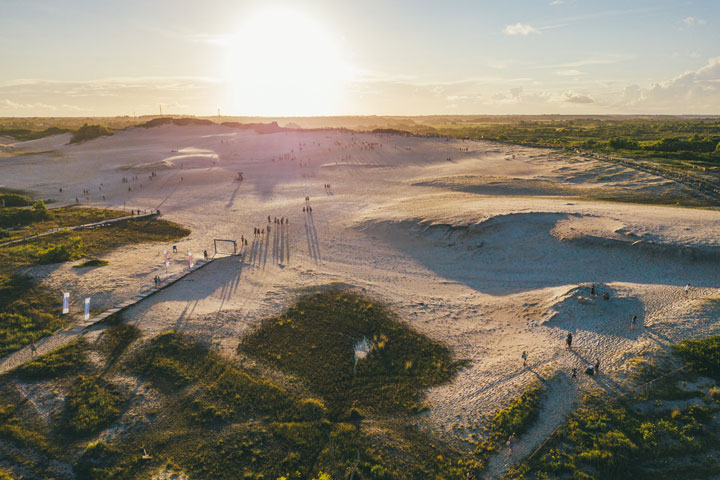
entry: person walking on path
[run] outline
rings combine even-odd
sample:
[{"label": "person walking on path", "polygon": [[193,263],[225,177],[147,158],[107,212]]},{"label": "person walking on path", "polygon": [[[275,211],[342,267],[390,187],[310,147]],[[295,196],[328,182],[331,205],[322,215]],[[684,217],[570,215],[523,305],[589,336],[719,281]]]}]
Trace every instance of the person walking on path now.
[{"label": "person walking on path", "polygon": [[689,284],[688,282],[684,289],[684,293],[685,297],[687,297],[689,293],[691,286],[690,282]]},{"label": "person walking on path", "polygon": [[635,329],[637,321],[637,316],[635,315],[633,315],[630,326],[631,329]]},{"label": "person walking on path", "polygon": [[30,344],[31,353],[34,358],[37,354],[37,350],[36,346],[33,341],[33,343]]},{"label": "person walking on path", "polygon": [[508,456],[512,456],[517,440],[515,433],[512,433],[508,439],[507,441],[508,451]]},{"label": "person walking on path", "polygon": [[566,344],[568,349],[571,350],[572,350],[572,345],[573,337],[571,332],[568,332],[566,339]]},{"label": "person walking on path", "polygon": [[596,361],[594,365],[595,374],[599,374],[599,371],[600,363],[599,359],[596,359]]},{"label": "person walking on path", "polygon": [[523,351],[522,354],[523,363],[523,367],[527,367],[527,357],[528,359],[527,351]]},{"label": "person walking on path", "polygon": [[577,368],[572,368],[572,372],[571,379],[577,381]]}]

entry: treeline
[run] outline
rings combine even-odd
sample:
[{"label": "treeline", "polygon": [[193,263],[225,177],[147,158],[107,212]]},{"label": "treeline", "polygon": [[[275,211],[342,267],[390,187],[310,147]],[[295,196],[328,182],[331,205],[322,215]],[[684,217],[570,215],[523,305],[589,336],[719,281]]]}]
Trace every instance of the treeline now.
[{"label": "treeline", "polygon": [[496,122],[478,118],[478,124],[472,120],[454,121],[443,124],[422,124],[423,118],[418,118],[415,125],[408,124],[405,129],[415,134],[430,135],[444,135],[456,138],[483,139],[531,146],[561,148],[580,148],[606,152],[630,153],[636,156],[660,157],[679,160],[699,160],[716,164],[720,158],[720,119],[655,118],[645,119],[599,119],[595,118],[546,120],[531,121],[519,117]]}]

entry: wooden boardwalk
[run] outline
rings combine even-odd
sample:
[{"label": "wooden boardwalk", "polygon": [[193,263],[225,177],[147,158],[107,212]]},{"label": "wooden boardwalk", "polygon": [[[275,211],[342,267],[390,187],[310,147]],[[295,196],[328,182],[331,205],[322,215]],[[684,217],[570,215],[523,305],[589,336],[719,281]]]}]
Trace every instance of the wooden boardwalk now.
[{"label": "wooden boardwalk", "polygon": [[0,359],[0,375],[4,374],[38,356],[43,355],[65,345],[79,336],[83,335],[92,327],[102,322],[112,315],[119,313],[126,309],[163,290],[216,260],[215,256],[207,260],[199,260],[192,269],[186,269],[171,276],[164,280],[158,288],[151,288],[97,315],[91,317],[87,320],[83,320],[74,324],[68,330],[60,330],[35,342],[37,352],[34,356],[29,345]]}]

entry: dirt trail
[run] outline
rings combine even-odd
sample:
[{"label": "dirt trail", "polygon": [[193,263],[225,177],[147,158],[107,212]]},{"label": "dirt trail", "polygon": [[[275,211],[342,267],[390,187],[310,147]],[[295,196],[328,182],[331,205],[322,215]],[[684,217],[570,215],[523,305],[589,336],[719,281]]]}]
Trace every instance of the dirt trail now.
[{"label": "dirt trail", "polygon": [[484,478],[489,480],[501,478],[511,466],[516,465],[536,450],[554,431],[558,426],[562,424],[567,416],[573,409],[580,397],[577,382],[572,380],[565,374],[560,374],[546,383],[546,391],[542,400],[542,406],[538,418],[529,431],[519,436],[512,455],[508,455],[508,448],[503,446],[498,453],[491,458]]}]

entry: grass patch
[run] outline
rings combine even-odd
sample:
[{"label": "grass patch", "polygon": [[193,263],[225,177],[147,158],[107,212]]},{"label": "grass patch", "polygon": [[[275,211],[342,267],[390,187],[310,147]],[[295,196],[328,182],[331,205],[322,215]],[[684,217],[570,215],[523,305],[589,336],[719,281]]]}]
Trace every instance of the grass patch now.
[{"label": "grass patch", "polygon": [[74,266],[72,267],[76,269],[77,269],[93,267],[100,267],[105,266],[109,264],[109,261],[101,259],[91,259]]},{"label": "grass patch", "polygon": [[25,380],[43,380],[66,376],[80,372],[88,367],[89,363],[86,357],[87,343],[83,338],[79,338],[62,347],[37,358],[18,367],[12,371],[18,378]]},{"label": "grass patch", "polygon": [[62,325],[58,300],[47,287],[37,284],[28,277],[16,275],[12,276],[0,274],[0,357],[4,356],[25,346],[55,331]]},{"label": "grass patch", "polygon": [[96,432],[108,425],[120,416],[125,400],[123,396],[115,386],[97,376],[80,376],[79,380],[73,385],[66,399],[65,408],[65,419],[64,426],[72,434],[85,435]]},{"label": "grass patch", "polygon": [[[453,360],[447,347],[415,332],[399,321],[395,315],[379,303],[346,290],[333,287],[300,297],[295,304],[280,316],[266,320],[263,326],[245,337],[239,347],[240,351],[267,362],[284,371],[296,375],[306,382],[308,387],[326,400],[332,415],[342,416],[355,406],[366,412],[385,413],[416,413],[423,409],[423,389],[446,382],[465,364]],[[360,360],[354,373],[354,346],[364,337],[372,341],[372,349],[365,360]]]}]

